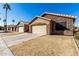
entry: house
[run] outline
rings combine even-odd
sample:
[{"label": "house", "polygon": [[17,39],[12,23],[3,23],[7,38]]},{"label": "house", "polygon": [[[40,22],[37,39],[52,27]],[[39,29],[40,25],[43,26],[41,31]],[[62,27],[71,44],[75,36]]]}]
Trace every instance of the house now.
[{"label": "house", "polygon": [[16,27],[16,31],[19,32],[28,32],[29,30],[29,23],[22,21],[21,21],[17,23]]},{"label": "house", "polygon": [[10,32],[15,32],[16,30],[16,29],[15,25],[8,25],[7,27],[7,31]]},{"label": "house", "polygon": [[75,33],[79,32],[79,27],[75,27],[74,25],[74,33]]},{"label": "house", "polygon": [[2,26],[0,26],[0,30],[4,30],[4,27]]},{"label": "house", "polygon": [[29,24],[29,31],[33,33],[46,34],[52,34],[57,35],[55,34],[60,35],[73,35],[74,24],[75,20],[76,17],[74,16],[66,15],[51,13],[45,13],[41,16],[38,16],[33,19]]}]

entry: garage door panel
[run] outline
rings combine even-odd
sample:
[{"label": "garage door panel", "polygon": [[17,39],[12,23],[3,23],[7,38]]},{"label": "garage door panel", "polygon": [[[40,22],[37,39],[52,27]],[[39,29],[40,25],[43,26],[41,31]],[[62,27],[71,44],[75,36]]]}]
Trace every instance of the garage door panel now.
[{"label": "garage door panel", "polygon": [[32,33],[34,33],[45,34],[47,33],[46,26],[47,25],[41,25],[37,26],[32,26]]},{"label": "garage door panel", "polygon": [[24,32],[24,27],[19,27],[19,32]]}]

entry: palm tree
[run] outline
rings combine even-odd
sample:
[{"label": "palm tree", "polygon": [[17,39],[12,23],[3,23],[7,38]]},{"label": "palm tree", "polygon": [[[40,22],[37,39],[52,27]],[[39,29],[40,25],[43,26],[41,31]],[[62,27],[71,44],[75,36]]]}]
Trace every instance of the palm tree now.
[{"label": "palm tree", "polygon": [[0,19],[1,21],[1,17]]},{"label": "palm tree", "polygon": [[14,24],[15,20],[12,20],[14,26]]},{"label": "palm tree", "polygon": [[10,10],[11,10],[10,5],[7,3],[6,3],[3,5],[3,9],[5,9],[5,16],[4,27],[5,32],[7,32],[7,11]]},{"label": "palm tree", "polygon": [[14,32],[15,30],[15,25],[14,24],[15,20],[13,19],[12,21],[13,25],[12,29],[13,29]]}]

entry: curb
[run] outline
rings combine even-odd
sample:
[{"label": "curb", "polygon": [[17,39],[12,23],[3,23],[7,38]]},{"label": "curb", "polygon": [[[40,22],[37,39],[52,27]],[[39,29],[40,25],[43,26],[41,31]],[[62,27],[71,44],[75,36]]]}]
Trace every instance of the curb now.
[{"label": "curb", "polygon": [[79,50],[78,45],[73,36],[73,41],[77,52],[77,56],[79,56]]}]

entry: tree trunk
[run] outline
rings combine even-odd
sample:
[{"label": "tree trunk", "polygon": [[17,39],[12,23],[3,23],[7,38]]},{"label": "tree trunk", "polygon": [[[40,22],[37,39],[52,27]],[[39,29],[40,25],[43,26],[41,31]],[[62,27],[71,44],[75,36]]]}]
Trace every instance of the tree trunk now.
[{"label": "tree trunk", "polygon": [[7,8],[5,11],[5,18],[4,27],[4,31],[7,32]]}]

